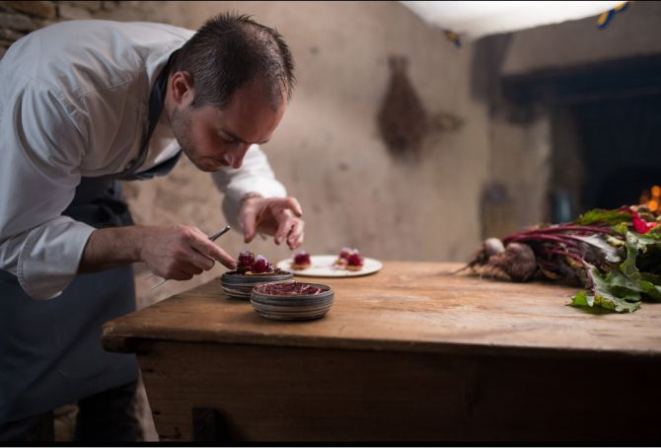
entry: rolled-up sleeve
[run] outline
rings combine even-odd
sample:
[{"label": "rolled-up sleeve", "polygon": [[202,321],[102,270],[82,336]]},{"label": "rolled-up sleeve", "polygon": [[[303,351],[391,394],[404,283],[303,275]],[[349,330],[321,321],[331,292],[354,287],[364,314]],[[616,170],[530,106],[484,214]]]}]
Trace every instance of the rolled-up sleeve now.
[{"label": "rolled-up sleeve", "polygon": [[86,138],[81,119],[64,98],[46,87],[27,83],[9,98],[4,97],[0,119],[0,155],[2,159],[0,166],[0,268],[17,276],[21,286],[29,296],[35,299],[48,299],[58,296],[73,280],[77,273],[81,258],[90,235],[96,229],[86,224],[61,215],[73,199],[80,177],[79,167],[84,154]]},{"label": "rolled-up sleeve", "polygon": [[233,226],[237,226],[241,199],[248,193],[256,193],[264,197],[287,197],[287,192],[284,186],[277,180],[265,154],[258,145],[252,145],[246,153],[241,169],[231,169],[227,168],[213,173],[213,178],[216,185],[225,195],[222,208],[226,218]]}]

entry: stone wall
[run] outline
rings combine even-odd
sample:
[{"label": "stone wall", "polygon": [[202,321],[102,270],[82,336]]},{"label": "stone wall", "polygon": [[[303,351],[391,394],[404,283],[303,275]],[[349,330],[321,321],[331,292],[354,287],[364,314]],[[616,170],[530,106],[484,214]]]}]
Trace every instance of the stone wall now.
[{"label": "stone wall", "polygon": [[135,2],[105,1],[0,1],[0,59],[4,54],[7,48],[16,40],[28,33],[37,29],[62,20],[84,19],[91,18],[97,13],[115,11],[119,8],[132,7]]}]

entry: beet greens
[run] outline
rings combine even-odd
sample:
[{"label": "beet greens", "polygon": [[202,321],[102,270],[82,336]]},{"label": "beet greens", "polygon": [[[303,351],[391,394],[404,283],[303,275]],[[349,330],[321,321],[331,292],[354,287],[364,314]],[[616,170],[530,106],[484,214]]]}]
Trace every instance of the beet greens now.
[{"label": "beet greens", "polygon": [[572,297],[572,306],[588,308],[600,308],[616,312],[632,312],[640,308],[642,301],[661,301],[661,234],[660,217],[645,206],[631,206],[613,210],[592,210],[582,215],[574,222],[556,225],[541,225],[506,236],[500,240],[496,238],[487,239],[472,261],[465,267],[478,274],[510,281],[547,280],[586,288]]}]

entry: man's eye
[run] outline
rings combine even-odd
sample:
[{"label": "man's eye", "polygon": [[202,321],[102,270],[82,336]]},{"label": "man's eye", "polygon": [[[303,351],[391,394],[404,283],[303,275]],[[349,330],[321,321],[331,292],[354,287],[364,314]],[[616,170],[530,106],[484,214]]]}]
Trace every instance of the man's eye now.
[{"label": "man's eye", "polygon": [[234,143],[236,140],[234,138],[221,134],[219,134],[220,138],[225,142],[230,143]]}]

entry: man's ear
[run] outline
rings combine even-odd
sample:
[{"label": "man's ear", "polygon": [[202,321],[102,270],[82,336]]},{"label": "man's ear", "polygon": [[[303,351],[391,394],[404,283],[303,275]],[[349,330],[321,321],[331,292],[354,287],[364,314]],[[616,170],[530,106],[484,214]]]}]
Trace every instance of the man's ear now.
[{"label": "man's ear", "polygon": [[191,104],[194,98],[194,87],[192,78],[188,72],[182,71],[174,72],[170,79],[170,87],[173,101],[177,106],[186,107]]}]

